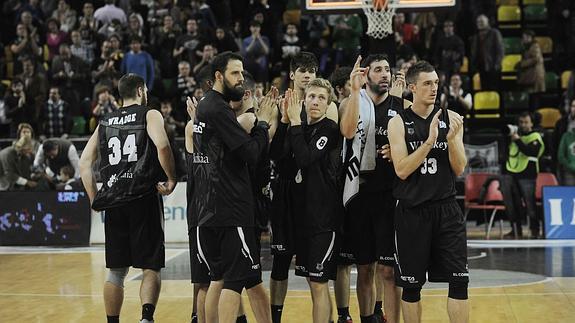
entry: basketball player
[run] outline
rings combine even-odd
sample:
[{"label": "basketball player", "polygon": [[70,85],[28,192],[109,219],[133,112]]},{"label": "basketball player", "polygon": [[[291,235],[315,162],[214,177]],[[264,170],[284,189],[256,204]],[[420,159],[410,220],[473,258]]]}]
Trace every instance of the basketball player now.
[{"label": "basketball player", "polygon": [[[169,195],[176,187],[175,168],[172,152],[164,127],[161,112],[147,108],[147,88],[144,79],[135,74],[126,74],[119,80],[118,89],[123,101],[122,108],[109,114],[103,118],[88,142],[81,156],[80,165],[81,177],[94,210],[105,210],[106,267],[110,268],[104,288],[105,306],[108,322],[119,322],[119,316],[123,300],[123,283],[130,266],[143,269],[143,276],[140,291],[142,306],[142,322],[153,322],[153,315],[160,291],[160,269],[164,267],[165,252],[164,248],[163,215],[162,199],[158,194]],[[100,164],[100,172],[103,183],[101,189],[97,191],[92,167],[99,156],[98,150],[102,153]],[[167,182],[158,184],[162,168],[168,178]]]},{"label": "basketball player", "polygon": [[[192,199],[190,203],[191,211],[197,218],[198,224],[196,235],[198,253],[209,270],[211,281],[206,298],[206,321],[210,323],[214,322],[231,323],[236,321],[242,289],[246,288],[257,322],[271,322],[268,297],[261,282],[261,265],[255,251],[256,246],[254,228],[254,205],[251,190],[248,166],[257,164],[258,158],[268,147],[268,131],[273,112],[271,108],[262,108],[257,112],[258,122],[251,130],[251,135],[247,134],[237,121],[228,101],[239,101],[244,93],[243,84],[243,57],[230,52],[225,52],[216,56],[212,63],[213,72],[215,77],[214,86],[199,103],[193,128],[194,153],[193,158],[193,171],[194,183]],[[221,294],[217,287],[218,283],[222,285]]]},{"label": "basketball player", "polygon": [[[404,79],[402,74],[397,74],[392,93],[390,88],[392,77],[387,56],[380,54],[368,56],[363,62],[359,56],[351,73],[351,95],[340,104],[342,134],[349,140],[358,140],[360,117],[360,112],[373,106],[372,122],[375,126],[374,132],[365,131],[365,136],[375,136],[375,146],[378,154],[364,155],[364,158],[375,158],[375,167],[373,171],[360,173],[359,192],[347,203],[347,224],[352,237],[350,246],[344,246],[343,250],[350,250],[352,257],[358,268],[358,285],[357,290],[362,322],[384,321],[381,298],[384,293],[385,311],[389,322],[399,323],[399,292],[394,283],[393,256],[394,247],[393,218],[396,200],[392,196],[392,187],[395,177],[387,136],[388,121],[405,107],[411,103],[400,98],[404,87]],[[339,270],[342,274],[341,279],[348,280],[349,270]],[[337,309],[341,312],[340,317],[347,315],[346,310]],[[373,290],[375,276],[376,290]]]},{"label": "basketball player", "polygon": [[455,177],[462,174],[467,163],[463,142],[463,118],[453,111],[442,109],[435,105],[438,89],[439,79],[434,67],[425,61],[419,61],[407,70],[406,80],[414,98],[413,107],[399,112],[389,123],[389,138],[394,168],[399,179],[394,186],[394,196],[399,200],[395,215],[396,253],[396,283],[403,288],[401,305],[405,323],[421,322],[420,291],[428,276],[431,282],[449,282],[449,289],[447,306],[450,322],[468,322],[468,283],[469,277],[467,263],[466,230],[462,212],[455,199]]},{"label": "basketball player", "polygon": [[294,156],[298,170],[296,180],[300,186],[300,192],[292,192],[301,203],[300,212],[295,214],[294,225],[297,229],[295,233],[296,275],[306,277],[311,290],[313,306],[313,323],[329,322],[331,317],[331,308],[328,283],[329,279],[335,279],[335,260],[333,256],[335,246],[336,230],[341,212],[339,181],[341,141],[337,124],[326,117],[326,112],[331,99],[331,86],[327,80],[317,78],[308,83],[306,91],[305,104],[307,119],[305,125],[301,119],[301,102],[297,96],[296,91],[288,90],[283,108],[281,122],[290,125],[289,131],[278,133],[284,137],[286,144],[286,148]]}]

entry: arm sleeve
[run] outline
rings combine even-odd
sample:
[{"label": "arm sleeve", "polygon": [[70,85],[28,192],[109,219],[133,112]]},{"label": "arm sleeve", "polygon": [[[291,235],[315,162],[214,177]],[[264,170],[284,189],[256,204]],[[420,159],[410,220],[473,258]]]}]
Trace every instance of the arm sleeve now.
[{"label": "arm sleeve", "polygon": [[237,154],[240,159],[251,165],[257,164],[259,157],[267,147],[268,139],[268,132],[263,125],[257,125],[252,129],[251,136],[247,134],[238,122],[231,109],[224,107],[214,107],[215,111],[213,113],[210,121],[225,144],[230,150]]},{"label": "arm sleeve", "polygon": [[5,177],[12,186],[13,183],[17,183],[20,178],[21,178],[17,172],[17,169],[14,164],[16,160],[13,160],[12,156],[8,155],[4,155],[0,161],[1,162]]},{"label": "arm sleeve", "polygon": [[80,178],[79,161],[79,157],[76,149],[74,145],[71,145],[68,151],[68,158],[75,172],[74,177],[76,178]]},{"label": "arm sleeve", "polygon": [[316,132],[313,137],[310,138],[309,142],[305,141],[303,126],[294,126],[289,130],[290,136],[291,146],[293,150],[296,162],[299,168],[306,168],[321,158],[330,151],[337,140],[337,137],[333,127],[323,127]]},{"label": "arm sleeve", "polygon": [[45,163],[43,149],[43,145],[40,145],[36,154],[35,157],[33,164],[34,167],[44,167],[44,161]]},{"label": "arm sleeve", "polygon": [[520,151],[524,154],[528,156],[535,157],[539,156],[538,155],[541,144],[537,141],[532,142],[528,144],[523,143],[521,140],[517,140],[516,143]]}]

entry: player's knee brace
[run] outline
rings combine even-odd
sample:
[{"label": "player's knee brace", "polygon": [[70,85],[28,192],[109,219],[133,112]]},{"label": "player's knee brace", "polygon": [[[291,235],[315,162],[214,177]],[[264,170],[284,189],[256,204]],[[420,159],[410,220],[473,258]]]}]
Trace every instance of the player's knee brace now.
[{"label": "player's knee brace", "polygon": [[454,299],[460,300],[464,300],[468,299],[468,282],[450,282],[449,285],[448,297]]},{"label": "player's knee brace", "polygon": [[222,288],[225,289],[231,290],[239,294],[241,294],[242,291],[245,285],[245,281],[244,280],[240,280],[238,281],[225,281]]},{"label": "player's knee brace", "polygon": [[417,288],[403,288],[402,295],[402,300],[409,303],[415,303],[420,301],[421,297],[421,287]]},{"label": "player's knee brace", "polygon": [[107,277],[106,282],[108,282],[112,284],[121,288],[123,288],[125,284],[123,284],[129,270],[129,269],[130,268],[127,267],[123,268],[110,268]]},{"label": "player's knee brace", "polygon": [[271,278],[277,281],[282,281],[288,279],[289,268],[290,268],[292,257],[290,254],[289,256],[283,255],[274,255],[273,259],[272,266]]}]

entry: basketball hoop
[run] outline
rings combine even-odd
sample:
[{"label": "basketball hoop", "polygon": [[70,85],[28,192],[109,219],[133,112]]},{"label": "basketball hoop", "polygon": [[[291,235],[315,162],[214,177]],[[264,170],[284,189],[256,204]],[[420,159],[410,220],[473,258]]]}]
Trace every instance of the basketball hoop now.
[{"label": "basketball hoop", "polygon": [[393,16],[395,15],[397,0],[362,0],[362,8],[368,20],[368,26],[367,35],[377,39],[382,39],[393,33]]}]

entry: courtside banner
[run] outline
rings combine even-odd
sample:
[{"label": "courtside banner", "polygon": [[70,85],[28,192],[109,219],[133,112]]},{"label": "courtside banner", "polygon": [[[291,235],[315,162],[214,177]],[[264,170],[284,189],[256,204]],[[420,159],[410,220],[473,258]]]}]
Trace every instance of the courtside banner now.
[{"label": "courtside banner", "polygon": [[[167,243],[188,242],[187,221],[186,217],[187,211],[186,186],[186,182],[179,182],[173,193],[168,196],[163,198],[164,208],[164,224],[165,242]],[[104,243],[104,217],[103,212],[92,211],[90,244]]]},{"label": "courtside banner", "polygon": [[549,239],[575,239],[575,187],[569,186],[547,186],[543,188],[543,202],[545,222],[546,238]]}]

